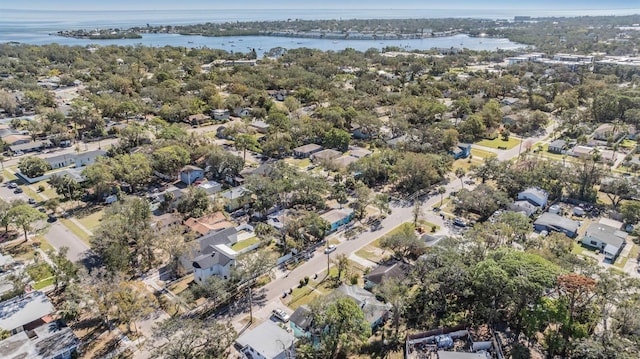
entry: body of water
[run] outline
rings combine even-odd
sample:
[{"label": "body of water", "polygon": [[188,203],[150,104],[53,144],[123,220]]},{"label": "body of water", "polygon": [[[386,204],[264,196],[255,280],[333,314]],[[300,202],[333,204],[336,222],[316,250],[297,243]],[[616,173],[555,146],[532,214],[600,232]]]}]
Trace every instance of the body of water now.
[{"label": "body of water", "polygon": [[464,35],[436,38],[401,40],[334,40],[261,36],[229,37],[184,36],[173,34],[144,34],[142,39],[91,40],[68,38],[50,35],[62,30],[118,28],[124,29],[136,26],[179,25],[211,22],[287,20],[292,19],[351,19],[434,18],[512,18],[516,15],[541,16],[606,15],[623,15],[635,12],[631,10],[584,10],[558,11],[470,10],[428,10],[424,9],[372,10],[332,10],[328,9],[312,10],[275,9],[271,10],[227,10],[127,11],[40,11],[8,10],[4,9],[0,18],[0,43],[15,41],[28,44],[41,45],[53,43],[85,46],[90,44],[109,45],[177,46],[218,48],[236,52],[247,52],[254,48],[260,54],[274,47],[293,48],[304,47],[335,51],[350,48],[362,51],[372,48],[395,46],[408,50],[425,50],[433,48],[465,48],[477,50],[515,49],[522,46],[504,39],[482,38],[472,38]]}]

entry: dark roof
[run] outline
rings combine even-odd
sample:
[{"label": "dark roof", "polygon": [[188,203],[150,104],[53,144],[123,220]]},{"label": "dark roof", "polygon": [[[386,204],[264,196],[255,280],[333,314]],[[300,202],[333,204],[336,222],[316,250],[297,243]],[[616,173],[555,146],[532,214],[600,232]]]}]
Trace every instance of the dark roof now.
[{"label": "dark roof", "polygon": [[308,307],[306,305],[302,305],[294,311],[290,317],[290,322],[294,323],[298,327],[305,331],[306,331],[310,328],[313,319],[312,314]]},{"label": "dark roof", "polygon": [[563,140],[556,140],[552,142],[551,142],[548,147],[551,148],[563,148],[566,146],[567,142]]},{"label": "dark roof", "polygon": [[208,254],[207,250],[212,246],[222,244],[230,244],[229,237],[238,233],[238,231],[235,227],[231,227],[215,232],[211,232],[198,239],[202,254]]},{"label": "dark roof", "polygon": [[294,148],[295,153],[296,152],[303,153],[310,153],[312,152],[321,150],[323,148],[321,145],[310,143],[312,144],[308,144]]},{"label": "dark roof", "polygon": [[210,253],[201,255],[195,258],[193,262],[193,267],[198,268],[209,268],[217,264],[218,265],[224,266],[234,259],[226,254],[222,251],[218,250],[215,246],[210,246]]},{"label": "dark roof", "polygon": [[363,277],[367,280],[376,284],[381,284],[385,280],[402,278],[406,276],[409,270],[409,266],[403,262],[394,261],[394,262],[386,264],[379,265],[366,275]]},{"label": "dark roof", "polygon": [[565,217],[547,212],[545,212],[533,223],[536,225],[540,225],[552,228],[563,229],[572,232],[577,232],[579,226],[578,222],[577,222]]}]

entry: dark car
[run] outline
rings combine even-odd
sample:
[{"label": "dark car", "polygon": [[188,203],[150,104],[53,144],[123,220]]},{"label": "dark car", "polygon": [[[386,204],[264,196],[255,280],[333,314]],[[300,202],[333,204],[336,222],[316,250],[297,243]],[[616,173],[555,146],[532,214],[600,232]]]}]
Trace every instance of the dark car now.
[{"label": "dark car", "polygon": [[47,221],[51,223],[51,222],[55,222],[59,219],[53,214],[49,214],[48,216],[48,220]]},{"label": "dark car", "polygon": [[31,198],[29,198],[28,201],[28,203],[34,205],[32,204],[36,204],[36,203],[35,199]]},{"label": "dark car", "polygon": [[18,194],[23,193],[23,190],[19,187],[17,187],[14,191],[14,193]]}]

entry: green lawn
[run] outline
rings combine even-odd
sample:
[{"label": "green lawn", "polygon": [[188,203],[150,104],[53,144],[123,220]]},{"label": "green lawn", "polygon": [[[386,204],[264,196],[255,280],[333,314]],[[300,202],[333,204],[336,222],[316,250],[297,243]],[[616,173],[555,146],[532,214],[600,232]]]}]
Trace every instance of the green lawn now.
[{"label": "green lawn", "polygon": [[33,281],[37,282],[42,281],[42,280],[50,278],[53,276],[52,269],[46,262],[43,261],[36,264],[31,265],[26,268],[26,272],[27,272]]},{"label": "green lawn", "polygon": [[291,165],[304,169],[308,167],[311,163],[310,159],[307,158],[303,159],[298,159],[288,158],[284,160],[286,161],[285,162]]},{"label": "green lawn", "polygon": [[90,235],[71,221],[67,219],[60,219],[61,223],[65,226],[74,234],[86,243],[90,245]]},{"label": "green lawn", "polygon": [[632,149],[636,147],[638,144],[637,142],[633,140],[625,139],[620,143],[620,147]]},{"label": "green lawn", "polygon": [[479,149],[471,147],[471,154],[474,158],[478,157],[483,158],[490,158],[498,156],[495,153],[484,150]]},{"label": "green lawn", "polygon": [[100,222],[104,214],[104,210],[100,210],[95,212],[91,214],[77,219],[84,227],[91,231],[92,231],[97,228],[100,224]]},{"label": "green lawn", "polygon": [[3,172],[3,177],[5,181],[13,181],[17,180],[17,177],[11,172],[6,169],[4,169]]},{"label": "green lawn", "polygon": [[28,186],[26,185],[20,187],[24,190],[25,195],[26,195],[31,198],[32,198],[38,202],[40,202],[44,201],[44,198],[39,194]]},{"label": "green lawn", "polygon": [[55,282],[55,276],[54,278],[53,276],[46,279],[36,282],[33,287],[35,290],[39,290],[43,288],[47,287],[54,284]]},{"label": "green lawn", "polygon": [[469,159],[459,159],[454,161],[452,165],[452,172],[455,172],[456,169],[461,168],[468,172],[473,165],[479,166],[483,164],[482,160],[476,158],[473,158]]},{"label": "green lawn", "polygon": [[582,255],[585,249],[580,243],[574,242],[573,244],[572,253],[579,255]]},{"label": "green lawn", "polygon": [[371,261],[376,262],[380,261],[380,255],[379,255],[374,251],[367,248],[369,246],[365,246],[365,247],[355,252],[356,255],[360,257]]},{"label": "green lawn", "polygon": [[257,237],[252,237],[238,242],[234,244],[231,248],[235,251],[240,251],[252,245],[260,242],[260,239]]},{"label": "green lawn", "polygon": [[500,135],[498,138],[491,140],[485,139],[480,141],[474,144],[491,148],[500,149],[498,148],[507,149],[511,149],[521,143],[521,140],[510,136],[508,141],[504,141]]}]

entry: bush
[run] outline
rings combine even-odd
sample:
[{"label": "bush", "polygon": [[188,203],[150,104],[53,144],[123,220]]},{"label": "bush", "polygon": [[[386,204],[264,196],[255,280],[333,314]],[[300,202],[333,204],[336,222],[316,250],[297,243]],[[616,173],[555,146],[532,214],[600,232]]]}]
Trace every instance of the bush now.
[{"label": "bush", "polygon": [[43,192],[45,191],[45,187],[43,185],[39,185],[37,188],[38,192]]},{"label": "bush", "polygon": [[305,281],[304,279],[300,279],[299,284],[299,288],[301,288],[305,286],[306,284],[305,285]]},{"label": "bush", "polygon": [[306,285],[308,284],[310,279],[308,278],[310,277],[306,276],[304,278],[304,284]]},{"label": "bush", "polygon": [[350,283],[353,285],[354,285],[358,284],[359,276],[357,274],[353,274],[350,279]]},{"label": "bush", "polygon": [[435,225],[431,227],[431,233],[435,233],[437,229]]}]

